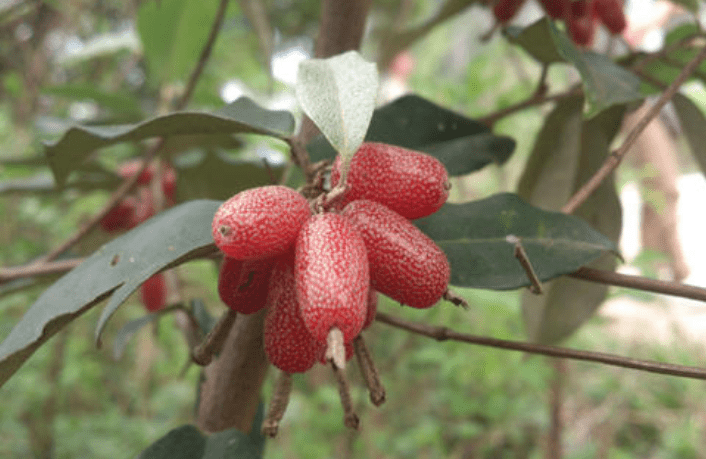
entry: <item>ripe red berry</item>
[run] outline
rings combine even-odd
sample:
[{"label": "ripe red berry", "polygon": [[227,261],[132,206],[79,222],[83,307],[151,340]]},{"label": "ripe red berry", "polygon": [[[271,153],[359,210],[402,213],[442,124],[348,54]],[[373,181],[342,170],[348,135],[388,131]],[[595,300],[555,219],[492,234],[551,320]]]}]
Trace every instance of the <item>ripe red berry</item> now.
[{"label": "ripe red berry", "polygon": [[[358,199],[370,199],[385,205],[394,211],[409,219],[417,219],[434,213],[446,202],[449,193],[448,174],[442,163],[435,158],[420,152],[382,143],[363,143],[352,159],[346,182],[348,187],[340,206]],[[333,165],[331,176],[331,185],[336,185],[340,178],[340,166],[341,160],[338,156]]]},{"label": "ripe red berry", "polygon": [[524,3],[525,0],[500,0],[494,5],[493,12],[498,22],[504,23],[508,21],[514,17]]},{"label": "ripe red berry", "polygon": [[218,281],[218,292],[220,298],[226,306],[241,314],[250,314],[256,312],[265,306],[268,292],[268,285],[275,259],[271,258],[260,260],[241,261],[226,256],[221,266]]},{"label": "ripe red berry", "polygon": [[154,312],[163,308],[166,302],[166,287],[163,273],[158,273],[149,278],[141,285],[140,290],[141,301],[149,312]]},{"label": "ripe red berry", "polygon": [[618,34],[623,32],[627,24],[622,5],[619,0],[594,0],[595,14],[612,34]]},{"label": "ripe red berry", "polygon": [[270,362],[283,371],[291,373],[303,372],[309,369],[314,363],[322,358],[325,351],[325,345],[316,341],[307,329],[301,316],[297,296],[293,263],[293,257],[281,257],[276,263],[272,272],[267,300],[267,310],[264,327],[264,344],[266,353]]},{"label": "ripe red berry", "polygon": [[228,256],[241,260],[266,258],[283,254],[292,246],[303,223],[310,215],[309,205],[305,198],[294,190],[283,186],[265,186],[242,191],[223,203],[216,212],[212,224],[212,235],[217,246]]},{"label": "ripe red berry", "polygon": [[103,217],[100,222],[100,226],[107,232],[115,232],[130,229],[136,212],[137,202],[134,197],[126,197],[120,202]]},{"label": "ripe red berry", "polygon": [[344,342],[348,343],[358,335],[365,321],[368,299],[369,281],[369,268],[365,245],[359,234],[345,218],[332,212],[312,216],[305,222],[297,239],[295,247],[295,274],[298,298],[304,322],[316,340],[325,344],[328,333],[335,326],[343,332]]},{"label": "ripe red berry", "polygon": [[129,226],[129,228],[135,227],[152,217],[155,213],[155,207],[153,195],[149,187],[143,186],[138,188],[137,194],[138,198],[136,201],[136,208]]},{"label": "ripe red berry", "polygon": [[176,172],[174,168],[170,166],[166,166],[163,172],[162,179],[162,189],[164,194],[167,199],[174,200],[176,195],[176,185],[177,177]]},{"label": "ripe red berry", "polygon": [[437,303],[448,287],[450,276],[450,267],[445,254],[432,240],[407,220],[379,203],[367,200],[359,200],[346,205],[341,214],[349,219],[361,235],[367,248],[370,271],[371,287],[378,291],[403,304],[418,308],[427,308]]},{"label": "ripe red berry", "polygon": [[[118,175],[125,179],[134,176],[142,166],[143,162],[142,160],[131,160],[121,164],[118,169]],[[153,164],[149,164],[140,175],[137,181],[138,184],[142,185],[146,185],[150,183],[154,175],[155,169]]]},{"label": "ripe red berry", "polygon": [[596,23],[593,11],[593,0],[576,0],[570,2],[570,6],[565,13],[565,19],[569,33],[575,44],[582,46],[587,46],[591,44],[594,38]]}]

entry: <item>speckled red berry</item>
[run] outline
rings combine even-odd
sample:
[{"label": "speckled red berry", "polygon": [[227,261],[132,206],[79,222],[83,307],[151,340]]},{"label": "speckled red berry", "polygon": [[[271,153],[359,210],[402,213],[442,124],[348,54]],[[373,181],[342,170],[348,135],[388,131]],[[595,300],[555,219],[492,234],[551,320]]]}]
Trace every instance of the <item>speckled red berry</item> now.
[{"label": "speckled red berry", "polygon": [[370,271],[371,287],[378,291],[403,304],[418,308],[426,308],[436,304],[447,289],[450,276],[450,267],[444,252],[427,236],[406,219],[381,204],[367,200],[359,200],[346,205],[341,214],[351,221],[362,237],[367,248]]},{"label": "speckled red berry", "polygon": [[226,256],[220,268],[218,282],[218,292],[220,298],[226,306],[241,314],[250,314],[258,311],[264,307],[267,299],[269,282],[275,259],[271,258],[259,260],[237,260]]},{"label": "speckled red berry", "polygon": [[[359,199],[369,199],[383,204],[408,219],[417,219],[434,213],[446,202],[449,192],[448,174],[442,163],[435,158],[423,153],[387,144],[367,142],[363,144],[353,157],[346,182],[348,187],[340,207],[347,203]],[[340,178],[340,166],[341,160],[339,155],[334,162],[331,175],[331,185],[336,185]]]},{"label": "speckled red berry", "polygon": [[295,247],[295,274],[298,298],[302,316],[306,325],[316,340],[325,344],[328,333],[334,326],[343,332],[344,342],[349,342],[355,338],[362,328],[366,315],[368,301],[369,279],[369,267],[364,242],[348,220],[340,215],[332,213],[325,213],[312,216],[305,222],[297,239]]},{"label": "speckled red berry", "polygon": [[[121,164],[118,169],[118,175],[125,179],[129,178],[135,175],[142,166],[143,162],[142,160],[130,160]],[[153,164],[149,164],[142,172],[138,178],[137,183],[141,185],[146,185],[150,183],[155,173],[155,168]]]},{"label": "speckled red berry", "polygon": [[284,256],[280,258],[273,268],[267,301],[267,310],[264,327],[264,343],[266,355],[271,363],[283,371],[291,373],[303,372],[309,369],[314,363],[322,358],[325,351],[325,345],[316,341],[306,327],[300,314],[297,298],[293,264],[293,258]]},{"label": "speckled red berry", "polygon": [[618,34],[623,32],[627,25],[621,2],[618,0],[594,0],[594,8],[595,14],[612,34]]},{"label": "speckled red berry", "polygon": [[163,308],[166,302],[166,286],[164,276],[162,273],[158,273],[147,279],[140,287],[140,296],[142,302],[148,311],[155,312]]},{"label": "speckled red berry", "polygon": [[100,222],[101,228],[107,232],[115,232],[125,230],[132,227],[137,207],[137,200],[133,197],[126,197],[121,201],[102,218]]},{"label": "speckled red berry", "polygon": [[267,258],[285,253],[293,244],[303,223],[310,215],[309,205],[305,198],[294,190],[283,186],[265,186],[242,191],[223,203],[216,212],[212,224],[212,234],[217,247],[230,257],[242,260]]}]

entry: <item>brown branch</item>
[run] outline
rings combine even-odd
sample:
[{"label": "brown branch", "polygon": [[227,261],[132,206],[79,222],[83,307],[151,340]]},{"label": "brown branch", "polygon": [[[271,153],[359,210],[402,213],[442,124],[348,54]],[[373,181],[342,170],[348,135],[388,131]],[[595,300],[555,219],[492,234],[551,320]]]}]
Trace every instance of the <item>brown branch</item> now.
[{"label": "brown branch", "polygon": [[224,20],[225,14],[229,0],[221,0],[212,24],[211,29],[196,66],[193,70],[186,86],[184,93],[174,108],[178,111],[186,107],[192,96],[196,85],[210,56],[213,47]]},{"label": "brown branch", "polygon": [[192,359],[197,365],[204,366],[210,364],[214,356],[218,355],[221,351],[225,341],[237,317],[237,313],[233,310],[229,308],[218,321],[213,328],[207,335],[201,344],[194,348],[192,352]]},{"label": "brown branch", "polygon": [[514,241],[514,255],[518,260],[523,269],[524,269],[527,276],[531,283],[530,291],[535,294],[539,294],[543,293],[541,283],[521,242],[521,239],[515,236],[508,236],[508,242],[513,243]]},{"label": "brown branch", "polygon": [[448,340],[523,352],[592,362],[649,372],[702,380],[706,380],[706,369],[688,366],[631,358],[605,353],[572,349],[555,346],[533,343],[513,341],[467,334],[457,332],[448,328],[413,322],[383,313],[377,312],[376,320],[383,323],[440,341]]},{"label": "brown branch", "polygon": [[70,259],[35,264],[35,263],[23,266],[8,268],[0,268],[0,284],[24,278],[40,276],[45,276],[64,273],[74,268],[84,261],[84,258],[74,258]]},{"label": "brown branch", "polygon": [[671,99],[681,86],[689,77],[703,60],[706,59],[706,46],[704,46],[696,56],[685,66],[677,77],[663,93],[642,119],[637,122],[635,126],[628,134],[621,146],[608,157],[601,167],[569,200],[566,205],[562,208],[562,212],[569,214],[573,213],[599,186],[605,178],[611,174],[620,163],[625,155],[646,127],[658,114],[667,102]]},{"label": "brown branch", "polygon": [[566,98],[582,94],[583,92],[580,86],[577,85],[564,92],[550,95],[542,95],[536,91],[528,98],[515,104],[499,110],[476,120],[490,127],[492,127],[495,122],[507,116],[534,106],[541,105],[545,103],[557,101]]}]

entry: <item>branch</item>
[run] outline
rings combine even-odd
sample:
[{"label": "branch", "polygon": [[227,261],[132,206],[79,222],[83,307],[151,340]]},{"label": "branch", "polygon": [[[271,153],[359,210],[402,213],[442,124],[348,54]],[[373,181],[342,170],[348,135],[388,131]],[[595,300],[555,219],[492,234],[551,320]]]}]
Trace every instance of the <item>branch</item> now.
[{"label": "branch", "polygon": [[34,263],[24,266],[9,268],[0,268],[0,285],[12,281],[28,277],[45,276],[64,273],[74,268],[85,260],[82,258],[69,259],[52,262],[47,262],[39,264]]},{"label": "branch", "polygon": [[490,127],[499,120],[516,112],[521,111],[534,106],[556,101],[573,96],[582,94],[583,92],[579,85],[575,85],[565,92],[549,95],[544,95],[537,91],[525,100],[497,111],[476,120]]},{"label": "branch", "polygon": [[212,24],[211,30],[196,66],[193,70],[191,74],[182,97],[176,105],[176,110],[182,110],[188,103],[192,96],[196,85],[210,56],[214,44],[223,23],[228,3],[228,0],[221,0],[215,17]]},{"label": "branch", "polygon": [[569,200],[566,205],[562,208],[562,212],[569,214],[573,213],[599,186],[603,180],[615,170],[638,137],[646,127],[658,114],[667,102],[671,99],[681,86],[689,77],[703,60],[706,59],[706,46],[704,46],[696,56],[685,66],[677,77],[663,93],[642,119],[639,120],[635,126],[629,133],[621,146],[608,157],[601,167]]},{"label": "branch", "polygon": [[506,340],[460,333],[448,328],[418,323],[410,321],[383,313],[377,312],[376,320],[383,323],[440,341],[448,340],[523,352],[593,362],[654,373],[670,375],[702,380],[706,380],[706,369],[700,368],[625,357],[611,354],[571,349],[548,345]]}]

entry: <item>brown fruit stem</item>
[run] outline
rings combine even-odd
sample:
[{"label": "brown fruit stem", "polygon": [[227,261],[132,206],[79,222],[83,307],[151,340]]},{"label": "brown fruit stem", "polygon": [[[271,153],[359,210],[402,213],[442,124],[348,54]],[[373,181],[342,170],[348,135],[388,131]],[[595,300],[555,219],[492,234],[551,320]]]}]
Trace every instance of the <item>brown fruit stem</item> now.
[{"label": "brown fruit stem", "polygon": [[343,370],[345,369],[345,345],[342,331],[336,327],[333,327],[330,331],[327,337],[327,347],[325,355],[325,360],[332,363],[336,368]]},{"label": "brown fruit stem", "polygon": [[371,355],[366,345],[362,335],[360,335],[354,339],[353,344],[356,357],[363,377],[369,390],[370,400],[376,406],[380,406],[385,402],[386,398],[385,390],[380,379],[379,374]]},{"label": "brown fruit stem", "polygon": [[460,306],[466,309],[470,308],[466,300],[455,293],[450,289],[447,288],[442,297],[443,299],[452,303],[457,306]]},{"label": "brown fruit stem", "polygon": [[237,315],[235,311],[229,309],[219,320],[205,338],[203,342],[192,350],[192,359],[197,365],[204,366],[210,364],[214,356],[220,353],[221,350],[230,330],[235,322]]},{"label": "brown fruit stem", "polygon": [[275,384],[274,391],[269,406],[267,414],[262,424],[262,434],[271,438],[275,437],[278,431],[279,423],[282,419],[288,405],[292,387],[292,374],[285,372],[281,372]]},{"label": "brown fruit stem", "polygon": [[359,426],[359,419],[353,409],[348,380],[345,375],[345,371],[343,368],[339,367],[331,360],[331,366],[336,379],[342,406],[344,410],[344,423],[346,427],[357,430]]}]

